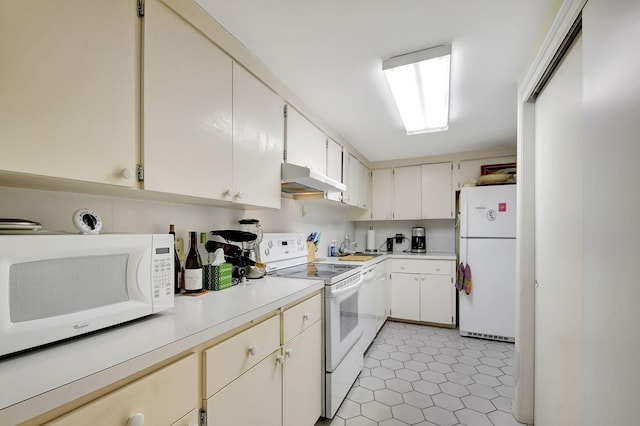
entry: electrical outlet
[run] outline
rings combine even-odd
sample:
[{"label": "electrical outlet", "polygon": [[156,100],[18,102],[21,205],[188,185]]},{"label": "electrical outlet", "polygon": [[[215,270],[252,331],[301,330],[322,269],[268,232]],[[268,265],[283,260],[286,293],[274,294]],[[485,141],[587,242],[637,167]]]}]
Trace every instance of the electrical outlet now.
[{"label": "electrical outlet", "polygon": [[175,241],[175,247],[178,254],[179,259],[182,261],[186,260],[185,259],[184,248],[184,239],[180,237],[177,237]]}]

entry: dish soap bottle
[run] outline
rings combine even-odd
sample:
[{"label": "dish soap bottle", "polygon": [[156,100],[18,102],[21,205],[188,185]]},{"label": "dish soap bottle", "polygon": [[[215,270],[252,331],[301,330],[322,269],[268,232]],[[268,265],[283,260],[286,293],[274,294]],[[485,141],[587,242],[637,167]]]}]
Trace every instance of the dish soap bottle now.
[{"label": "dish soap bottle", "polygon": [[329,252],[329,256],[332,257],[334,257],[336,255],[335,250],[335,245],[336,241],[334,240],[332,240],[330,244]]}]

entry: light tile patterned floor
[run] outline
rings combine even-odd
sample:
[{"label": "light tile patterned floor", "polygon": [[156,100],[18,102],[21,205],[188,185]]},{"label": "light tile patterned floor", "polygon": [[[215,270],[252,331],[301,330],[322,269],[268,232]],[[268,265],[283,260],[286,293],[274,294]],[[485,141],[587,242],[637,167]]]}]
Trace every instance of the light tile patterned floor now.
[{"label": "light tile patterned floor", "polygon": [[515,426],[520,425],[511,414],[515,368],[514,344],[462,337],[455,330],[387,321],[365,356],[365,367],[333,420],[323,419],[315,426],[404,426],[408,425],[429,426],[435,425],[442,426],[464,425],[469,426]]}]

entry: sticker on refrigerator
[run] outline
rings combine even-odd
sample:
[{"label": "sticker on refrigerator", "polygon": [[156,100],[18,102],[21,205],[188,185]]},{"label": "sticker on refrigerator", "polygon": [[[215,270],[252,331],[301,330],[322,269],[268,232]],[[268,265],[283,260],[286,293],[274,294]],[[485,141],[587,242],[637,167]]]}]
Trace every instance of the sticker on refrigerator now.
[{"label": "sticker on refrigerator", "polygon": [[498,203],[498,211],[501,212],[506,212],[507,210],[507,203],[502,202],[504,203]]},{"label": "sticker on refrigerator", "polygon": [[497,214],[495,210],[491,209],[487,212],[487,219],[490,221],[495,221],[497,216]]}]

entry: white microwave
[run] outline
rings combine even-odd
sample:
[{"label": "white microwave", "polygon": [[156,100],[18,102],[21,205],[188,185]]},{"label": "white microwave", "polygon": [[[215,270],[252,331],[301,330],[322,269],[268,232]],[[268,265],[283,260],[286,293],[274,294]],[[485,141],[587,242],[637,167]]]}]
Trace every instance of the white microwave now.
[{"label": "white microwave", "polygon": [[139,318],[173,307],[174,303],[174,244],[172,234],[112,234],[90,235],[64,234],[34,234],[0,235],[0,356],[80,335]]}]

